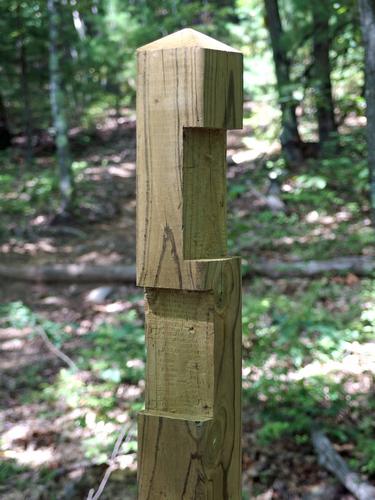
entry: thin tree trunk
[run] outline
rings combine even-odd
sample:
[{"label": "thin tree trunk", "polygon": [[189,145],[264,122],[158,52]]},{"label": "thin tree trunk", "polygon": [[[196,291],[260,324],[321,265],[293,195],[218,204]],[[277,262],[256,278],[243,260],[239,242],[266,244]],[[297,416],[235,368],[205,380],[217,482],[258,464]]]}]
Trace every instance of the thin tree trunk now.
[{"label": "thin tree trunk", "polygon": [[330,58],[329,54],[330,50],[329,23],[330,15],[329,8],[329,4],[317,2],[312,2],[313,24],[313,53],[314,61],[313,74],[315,87],[319,140],[321,146],[336,129],[332,91]]},{"label": "thin tree trunk", "polygon": [[28,80],[28,72],[27,57],[25,43],[25,34],[23,31],[23,25],[21,11],[22,7],[20,3],[17,6],[18,25],[20,33],[19,48],[20,80],[21,90],[22,88],[23,104],[23,121],[24,133],[26,137],[26,151],[25,158],[27,166],[31,166],[33,157],[32,146],[32,131],[31,127],[32,119],[32,114],[30,102],[30,96]]},{"label": "thin tree trunk", "polygon": [[373,225],[375,228],[375,0],[359,0],[361,24],[365,48],[366,89],[367,117],[368,158],[370,182],[370,200],[371,216]]},{"label": "thin tree trunk", "polygon": [[[66,58],[72,60],[73,67],[78,67],[83,64],[86,57],[87,47],[85,43],[87,29],[83,17],[82,12],[79,10],[80,6],[76,0],[70,0],[73,25],[79,40],[69,36],[64,36],[64,49]],[[87,91],[88,79],[88,72],[84,72],[79,76],[78,85],[71,85],[69,89],[72,101],[74,104],[74,121],[79,123],[81,117],[90,100],[90,95]]]},{"label": "thin tree trunk", "polygon": [[280,106],[282,114],[282,130],[280,139],[284,154],[288,163],[293,164],[297,164],[302,160],[301,141],[298,129],[298,124],[296,114],[296,104],[292,90],[292,84],[290,76],[290,61],[285,49],[283,37],[283,31],[279,9],[278,0],[265,0],[266,21],[270,36],[273,54],[279,99]]},{"label": "thin tree trunk", "polygon": [[28,75],[26,54],[26,50],[23,42],[21,42],[20,51],[21,82],[22,93],[23,97],[23,115],[24,131],[26,138],[26,153],[25,157],[27,166],[31,166],[33,158],[32,131],[31,122],[32,124],[32,114],[30,102],[30,95],[28,81]]},{"label": "thin tree trunk", "polygon": [[3,99],[1,93],[0,95],[0,150],[6,149],[7,148],[11,146],[11,135],[8,124],[6,110]]},{"label": "thin tree trunk", "polygon": [[47,5],[49,17],[49,60],[50,82],[50,95],[53,123],[55,131],[55,137],[59,169],[61,204],[61,213],[66,214],[71,212],[73,208],[74,198],[74,186],[72,174],[70,150],[68,141],[67,124],[64,109],[64,94],[61,82],[61,72],[58,49],[58,32],[59,14],[57,9],[56,0],[48,0]]}]

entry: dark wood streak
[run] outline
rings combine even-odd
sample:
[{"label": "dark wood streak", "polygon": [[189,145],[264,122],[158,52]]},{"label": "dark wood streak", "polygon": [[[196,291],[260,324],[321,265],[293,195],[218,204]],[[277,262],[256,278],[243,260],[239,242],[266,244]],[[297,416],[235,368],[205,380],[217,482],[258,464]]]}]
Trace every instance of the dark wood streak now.
[{"label": "dark wood streak", "polygon": [[[202,497],[199,486],[199,483],[204,483],[208,484],[206,480],[206,477],[200,475],[200,474],[198,471],[197,478],[194,490],[194,495],[195,499],[200,500],[206,500],[202,498]],[[204,496],[207,498],[207,495]],[[198,495],[199,493],[199,497]]]},{"label": "dark wood streak", "polygon": [[[187,47],[184,51],[184,95],[187,96],[189,92],[188,85],[188,72],[187,55],[189,50]],[[184,121],[183,125],[184,127],[185,123],[189,123],[189,107],[187,107],[186,110],[187,115],[188,116],[184,117]],[[191,89],[192,85],[190,85]]]},{"label": "dark wood streak", "polygon": [[228,487],[227,480],[227,476],[226,472],[227,470],[222,462],[220,464],[222,470],[223,482],[223,493],[224,495],[223,500],[234,500],[229,497]]},{"label": "dark wood streak", "polygon": [[[199,110],[198,102],[197,81],[196,57],[196,52],[193,48],[191,54],[192,54],[193,66],[192,64],[193,70],[193,82],[194,86],[195,102],[195,109],[196,119],[198,123],[199,121],[199,113],[198,108]],[[192,92],[193,90],[193,84],[192,86]]]},{"label": "dark wood streak", "polygon": [[189,424],[186,420],[185,422],[185,425],[187,434],[195,443],[196,441],[196,440],[192,432],[191,431]]},{"label": "dark wood streak", "polygon": [[150,220],[150,216],[152,200],[151,191],[149,153],[149,151],[151,156],[150,134],[147,133],[147,121],[148,87],[146,83],[148,74],[147,67],[147,54],[143,53],[144,62],[143,85],[144,91],[143,106],[144,130],[143,131],[145,144],[144,145],[144,156],[146,175],[146,206],[145,225],[143,239],[144,241],[142,259],[142,264],[140,280],[141,282],[144,280],[146,272],[145,268],[149,250],[147,243]]},{"label": "dark wood streak", "polygon": [[235,111],[235,106],[233,105],[234,101],[234,94],[235,90],[234,85],[234,78],[233,71],[230,71],[229,75],[228,90],[226,97],[227,103],[226,107],[225,108],[225,112],[224,123],[227,123],[230,119],[232,115],[233,118],[233,122],[235,123],[236,118]]},{"label": "dark wood streak", "polygon": [[[237,306],[235,317],[232,328],[232,357],[233,361],[232,365],[233,381],[235,381],[237,376],[235,370],[237,365],[236,362],[236,344],[242,340],[236,338],[236,334],[241,328],[241,323],[239,324],[241,316],[242,303],[241,300],[241,278],[239,273],[236,273],[235,280],[237,286],[235,286],[232,293],[234,293],[237,295],[231,300],[238,305]],[[235,444],[234,439],[237,433],[236,430],[236,425],[241,425],[241,411],[238,419],[236,410],[236,406],[240,406],[238,407],[241,408],[241,391],[239,390],[237,394],[235,390],[233,393],[233,412],[232,414],[234,418],[233,427],[233,432],[232,447],[231,451],[230,456],[233,457]],[[231,459],[228,464],[232,464],[232,457]],[[240,353],[240,360],[242,359],[241,352]],[[227,478],[227,475],[224,476]],[[241,367],[241,360],[240,365]]]},{"label": "dark wood streak", "polygon": [[154,283],[154,287],[157,287],[162,267],[162,262],[164,258],[167,247],[168,240],[171,244],[171,253],[174,261],[176,265],[178,277],[179,287],[181,290],[182,286],[182,276],[180,260],[178,254],[173,232],[167,223],[165,224],[163,235],[163,239],[162,248],[158,264]]},{"label": "dark wood streak", "polygon": [[[144,443],[145,431],[146,424],[142,425],[142,432],[138,439],[140,443]],[[144,463],[145,459],[145,447],[143,447],[142,450],[142,454],[140,458],[140,462],[143,463]],[[139,474],[141,467],[138,467],[138,471],[137,472],[139,478]],[[138,430],[139,428],[139,419],[138,421]]]},{"label": "dark wood streak", "polygon": [[154,286],[156,287],[159,281],[160,274],[162,267],[162,263],[166,249],[167,241],[167,239],[164,231],[163,238],[162,247],[160,256],[156,272]]},{"label": "dark wood streak", "polygon": [[191,457],[193,456],[191,453],[186,475],[185,476],[182,493],[181,495],[181,499],[183,499],[186,493],[187,489],[188,482],[190,474],[192,463],[193,458]]},{"label": "dark wood streak", "polygon": [[162,63],[162,67],[163,83],[164,93],[166,96],[167,90],[165,74],[165,65],[164,56],[164,52],[165,51],[161,50]]},{"label": "dark wood streak", "polygon": [[177,249],[174,237],[173,232],[170,227],[166,224],[165,230],[171,243],[171,246],[172,256],[175,262],[177,268],[179,284],[179,287],[182,288],[182,276],[180,260],[177,251]]},{"label": "dark wood streak", "polygon": [[[185,474],[185,478],[184,482],[183,489],[181,496],[181,500],[182,498],[183,500],[186,493],[192,466],[193,462],[196,461],[200,462],[202,466],[202,456],[198,453],[191,453],[190,456],[189,465],[188,463],[187,473]],[[199,475],[198,473],[198,477],[199,479]]]},{"label": "dark wood streak", "polygon": [[175,189],[179,197],[179,203],[182,204],[182,169],[181,165],[182,161],[181,152],[181,145],[182,141],[183,127],[181,127],[180,115],[178,111],[179,109],[179,81],[178,77],[179,73],[179,69],[177,53],[179,52],[175,48],[175,65],[176,69],[175,86],[176,90],[175,94],[176,110],[177,132],[176,156],[176,160],[177,174],[179,185],[177,189]]},{"label": "dark wood streak", "polygon": [[151,490],[154,479],[156,469],[157,465],[157,458],[159,451],[160,436],[161,434],[162,429],[163,421],[162,417],[159,417],[158,422],[157,438],[156,442],[155,451],[154,457],[155,457],[152,471],[150,479],[148,492],[146,500],[150,500],[152,491]]}]

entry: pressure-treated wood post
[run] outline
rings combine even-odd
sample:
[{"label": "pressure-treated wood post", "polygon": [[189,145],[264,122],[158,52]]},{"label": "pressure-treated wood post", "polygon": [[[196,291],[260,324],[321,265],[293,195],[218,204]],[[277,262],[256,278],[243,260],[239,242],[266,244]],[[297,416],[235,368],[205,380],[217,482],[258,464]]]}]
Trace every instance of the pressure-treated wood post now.
[{"label": "pressure-treated wood post", "polygon": [[240,500],[241,452],[241,294],[240,259],[226,257],[226,129],[242,128],[242,55],[237,51],[192,29],[186,29],[138,49],[137,116],[137,285],[145,287],[146,311],[146,342],[147,354],[145,410],[139,416],[139,474],[139,500],[170,499]]}]

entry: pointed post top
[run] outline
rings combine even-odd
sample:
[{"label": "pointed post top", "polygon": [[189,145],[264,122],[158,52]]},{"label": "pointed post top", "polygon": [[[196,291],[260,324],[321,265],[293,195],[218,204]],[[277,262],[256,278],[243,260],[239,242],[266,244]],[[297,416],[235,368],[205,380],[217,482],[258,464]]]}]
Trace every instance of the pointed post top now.
[{"label": "pointed post top", "polygon": [[239,51],[229,46],[191,28],[186,28],[138,48],[137,52],[144,51],[149,51],[167,49],[175,49],[180,48],[193,47],[229,52],[241,53]]}]

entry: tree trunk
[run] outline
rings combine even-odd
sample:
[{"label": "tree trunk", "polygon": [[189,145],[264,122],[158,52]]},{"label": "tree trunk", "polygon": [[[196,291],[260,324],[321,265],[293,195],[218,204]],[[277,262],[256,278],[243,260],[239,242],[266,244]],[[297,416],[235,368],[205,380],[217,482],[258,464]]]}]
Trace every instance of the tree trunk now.
[{"label": "tree trunk", "polygon": [[23,23],[21,10],[22,8],[20,2],[17,6],[18,27],[20,32],[19,45],[20,82],[20,85],[22,90],[23,102],[23,122],[24,132],[26,139],[26,148],[25,161],[29,167],[32,163],[33,154],[32,149],[32,130],[31,126],[32,120],[32,115],[30,101],[30,96],[28,80],[28,70],[26,49],[25,42],[25,34],[23,30]]},{"label": "tree trunk", "polygon": [[370,200],[371,216],[373,225],[375,228],[375,0],[359,0],[361,24],[365,48],[366,89],[367,117],[368,160],[369,165],[370,187]]},{"label": "tree trunk", "polygon": [[0,150],[3,150],[11,146],[11,134],[8,125],[7,116],[5,107],[2,96],[0,93]]},{"label": "tree trunk", "polygon": [[324,3],[316,2],[312,2],[313,24],[313,54],[314,62],[313,71],[316,100],[316,105],[320,146],[329,138],[330,134],[336,131],[336,126],[334,112],[334,106],[332,93],[331,72],[331,67],[329,54],[330,50],[329,23],[330,15],[329,6]]},{"label": "tree trunk", "polygon": [[285,157],[288,163],[293,164],[297,164],[302,160],[301,141],[298,129],[298,124],[296,114],[296,104],[292,90],[292,83],[290,77],[290,61],[285,48],[285,44],[283,38],[283,31],[279,9],[278,0],[265,0],[266,20],[267,27],[270,35],[277,82],[277,88],[279,96],[279,101],[282,114],[282,130],[280,140]]},{"label": "tree trunk", "polygon": [[55,0],[48,0],[47,5],[49,17],[49,60],[50,82],[50,95],[53,123],[55,131],[55,137],[59,169],[61,204],[61,214],[67,214],[72,212],[74,200],[74,186],[72,174],[70,150],[69,146],[64,102],[64,93],[61,82],[61,72],[58,48],[58,34],[59,14]]}]

